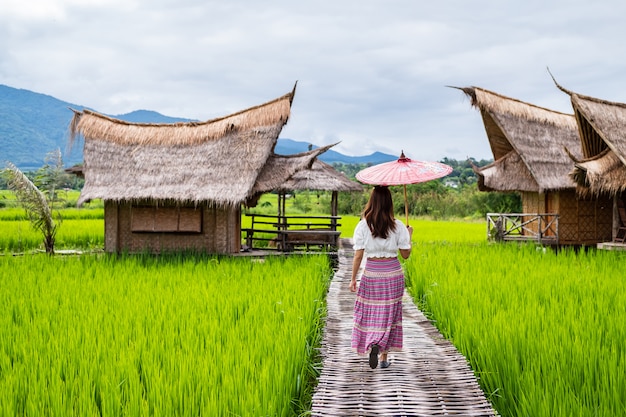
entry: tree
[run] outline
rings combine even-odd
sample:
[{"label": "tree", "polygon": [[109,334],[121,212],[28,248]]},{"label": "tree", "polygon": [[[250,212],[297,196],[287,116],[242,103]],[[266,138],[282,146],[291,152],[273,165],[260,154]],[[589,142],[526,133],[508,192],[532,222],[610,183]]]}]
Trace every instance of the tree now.
[{"label": "tree", "polygon": [[45,196],[30,179],[12,163],[8,162],[5,171],[5,177],[7,182],[8,188],[16,194],[17,199],[26,212],[33,227],[42,232],[44,239],[44,245],[47,254],[53,255],[55,239],[59,224],[55,222],[50,206]]}]

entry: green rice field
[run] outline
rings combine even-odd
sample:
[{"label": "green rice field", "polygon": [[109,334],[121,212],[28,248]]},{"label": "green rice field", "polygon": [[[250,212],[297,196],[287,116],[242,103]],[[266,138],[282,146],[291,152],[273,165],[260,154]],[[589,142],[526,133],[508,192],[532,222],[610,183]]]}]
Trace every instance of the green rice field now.
[{"label": "green rice field", "polygon": [[623,272],[626,256],[625,252],[563,250],[558,253],[532,245],[490,244],[433,243],[415,246],[410,261],[406,263],[408,289],[421,308],[447,338],[467,357],[480,380],[483,389],[501,416],[571,416],[606,417],[626,415],[626,325],[626,285]]},{"label": "green rice field", "polygon": [[[172,255],[159,257],[106,255],[102,253],[104,229],[101,206],[66,212],[57,239],[57,249],[84,249],[80,256],[48,256],[38,253],[42,240],[12,208],[0,209],[0,320],[0,415],[5,416],[134,416],[153,415],[280,416],[307,415],[316,368],[315,347],[319,341],[324,312],[324,297],[332,271],[326,257],[269,257],[264,262],[247,258]],[[501,416],[530,417],[556,416],[609,417],[626,415],[626,289],[622,273],[626,252],[564,249],[558,252],[530,244],[487,244],[485,222],[412,220],[414,249],[405,266],[408,290],[424,313],[468,359],[486,395]],[[359,217],[345,215],[341,221],[342,237],[350,237]]]},{"label": "green rice field", "polygon": [[[104,246],[104,223],[103,219],[95,219],[88,218],[84,219],[68,219],[62,220],[58,233],[56,237],[55,250],[62,250],[101,251]],[[0,221],[0,252],[19,253],[37,251],[44,251],[43,239],[41,232],[34,230],[31,226],[30,222],[26,220],[16,220],[6,221]]]},{"label": "green rice field", "polygon": [[174,256],[35,256],[1,256],[0,262],[0,416],[246,416],[251,415],[292,416],[306,409],[310,396],[314,348],[319,341],[325,294],[331,273],[327,257],[272,257],[262,262],[249,258],[217,258]]}]

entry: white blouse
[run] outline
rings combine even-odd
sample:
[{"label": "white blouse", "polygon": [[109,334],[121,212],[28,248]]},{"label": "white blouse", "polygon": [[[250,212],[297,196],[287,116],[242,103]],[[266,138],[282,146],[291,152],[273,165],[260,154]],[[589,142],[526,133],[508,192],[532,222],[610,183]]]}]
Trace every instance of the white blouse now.
[{"label": "white blouse", "polygon": [[353,237],[354,244],[352,249],[357,250],[364,249],[365,253],[365,257],[386,258],[391,257],[398,257],[398,249],[411,249],[411,244],[410,236],[406,226],[400,220],[395,219],[396,226],[395,231],[390,231],[389,236],[385,239],[378,237],[373,237],[370,229],[365,220],[361,218],[355,229]]}]

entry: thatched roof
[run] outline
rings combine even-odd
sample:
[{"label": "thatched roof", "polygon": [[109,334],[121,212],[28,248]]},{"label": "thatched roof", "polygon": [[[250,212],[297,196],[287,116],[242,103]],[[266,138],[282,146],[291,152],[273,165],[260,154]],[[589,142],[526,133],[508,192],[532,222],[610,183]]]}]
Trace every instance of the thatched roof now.
[{"label": "thatched roof", "polygon": [[626,104],[607,101],[575,93],[562,87],[555,81],[556,86],[570,96],[576,119],[578,124],[583,158],[572,157],[576,164],[570,175],[578,185],[578,192],[582,194],[592,194],[596,195],[604,193],[614,194],[626,190]]},{"label": "thatched roof", "polygon": [[279,191],[286,192],[297,190],[341,191],[346,192],[363,191],[363,187],[360,183],[351,180],[344,174],[338,171],[330,165],[315,158],[311,167],[297,172],[287,181],[279,187]]},{"label": "thatched roof", "polygon": [[607,148],[595,157],[576,162],[575,166],[570,175],[574,182],[578,185],[577,189],[578,193],[585,196],[592,195],[597,195],[605,193],[612,195],[620,193],[626,190],[626,167],[613,151]]},{"label": "thatched roof", "polygon": [[131,123],[111,118],[88,110],[76,111],[71,124],[71,139],[80,133],[84,138],[84,167],[85,184],[78,203],[96,199],[121,201],[154,200],[166,200],[182,202],[205,202],[217,206],[237,206],[251,196],[258,177],[272,154],[280,132],[289,119],[291,105],[295,92],[295,86],[293,91],[267,103],[223,117],[202,122],[159,124]]},{"label": "thatched roof", "polygon": [[[576,122],[573,115],[558,112],[511,98],[477,87],[460,88],[470,97],[472,105],[480,110],[495,162],[491,165],[477,170],[478,176],[489,177],[481,179],[487,189],[498,191],[528,191],[543,192],[549,190],[573,188],[574,185],[568,175],[573,164],[564,148],[574,155],[581,155]],[[511,151],[518,155],[513,156]]]},{"label": "thatched roof", "polygon": [[482,167],[473,167],[478,179],[477,184],[480,191],[493,191],[510,192],[522,190],[535,192],[539,192],[539,186],[518,154],[513,149],[509,153],[490,164]]},{"label": "thatched roof", "polygon": [[291,155],[286,155],[272,154],[263,168],[252,191],[252,203],[261,194],[279,189],[290,178],[303,170],[308,170],[312,165],[316,157],[331,148],[336,144],[332,144],[305,152]]}]

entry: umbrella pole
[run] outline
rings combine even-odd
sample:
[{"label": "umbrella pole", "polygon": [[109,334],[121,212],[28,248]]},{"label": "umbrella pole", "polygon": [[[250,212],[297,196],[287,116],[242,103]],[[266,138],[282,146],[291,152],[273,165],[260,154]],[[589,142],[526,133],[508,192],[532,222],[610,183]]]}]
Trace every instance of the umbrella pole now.
[{"label": "umbrella pole", "polygon": [[404,184],[404,192],[405,208],[405,212],[406,224],[407,228],[409,226],[408,217],[408,204],[407,193],[406,184]]}]

